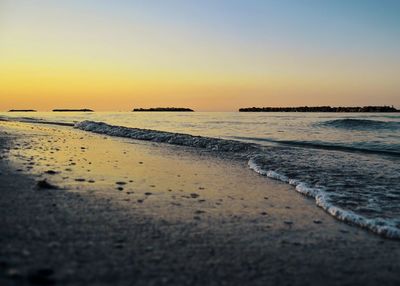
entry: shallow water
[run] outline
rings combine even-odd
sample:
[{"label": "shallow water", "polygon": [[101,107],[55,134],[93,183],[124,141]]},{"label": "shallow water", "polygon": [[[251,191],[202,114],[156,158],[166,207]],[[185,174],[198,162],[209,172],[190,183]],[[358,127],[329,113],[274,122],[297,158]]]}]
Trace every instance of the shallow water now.
[{"label": "shallow water", "polygon": [[130,127],[185,133],[189,134],[240,140],[247,142],[251,141],[263,145],[268,145],[275,142],[288,144],[307,145],[338,148],[342,147],[366,150],[389,152],[400,154],[400,113],[371,114],[367,113],[345,113],[341,114],[321,113],[251,113],[225,112],[163,113],[118,112],[110,113],[106,112],[84,113],[39,113],[0,113],[1,117],[44,119],[50,121],[77,123],[84,120],[104,122],[109,124]]},{"label": "shallow water", "polygon": [[[249,161],[249,166],[258,173],[295,185],[297,191],[315,198],[317,204],[339,219],[361,226],[388,237],[400,238],[400,114],[356,114],[298,113],[199,113],[47,113],[1,114],[3,116],[22,117],[57,122],[77,122],[91,120],[76,126],[83,130],[115,136],[168,143],[233,153],[242,153]],[[212,137],[200,139],[192,136],[172,134],[175,132]],[[171,133],[132,129],[133,128],[148,129],[166,131]],[[240,144],[229,140],[238,140],[246,144]],[[228,140],[215,140],[217,137]],[[131,128],[120,128],[113,125]]]}]

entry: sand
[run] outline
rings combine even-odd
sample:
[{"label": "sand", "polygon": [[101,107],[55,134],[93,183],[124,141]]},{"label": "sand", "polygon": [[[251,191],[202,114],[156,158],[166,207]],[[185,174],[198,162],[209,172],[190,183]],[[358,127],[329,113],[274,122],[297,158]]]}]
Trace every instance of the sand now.
[{"label": "sand", "polygon": [[[224,158],[208,152],[160,144],[113,138],[84,132],[67,127],[21,123],[0,122],[0,246],[0,285],[48,284],[73,285],[324,285],[400,285],[400,241],[387,240],[364,230],[337,221],[318,208],[313,201],[295,192],[292,187],[257,175],[242,162]],[[52,189],[39,188],[37,183],[44,180],[56,188]]]}]

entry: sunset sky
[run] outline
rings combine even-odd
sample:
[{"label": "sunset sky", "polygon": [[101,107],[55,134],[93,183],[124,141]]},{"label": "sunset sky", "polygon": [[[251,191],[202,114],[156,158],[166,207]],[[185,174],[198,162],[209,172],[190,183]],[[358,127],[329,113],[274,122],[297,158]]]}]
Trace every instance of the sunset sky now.
[{"label": "sunset sky", "polygon": [[48,111],[53,108],[91,108],[101,111],[126,111],[136,107],[167,106],[190,107],[200,111],[233,111],[240,107],[257,106],[334,105],[394,105],[400,108],[400,1],[392,0],[269,0],[145,0],[141,1],[103,0],[71,0],[67,1],[43,0],[0,0],[0,111],[15,108],[31,108]]}]

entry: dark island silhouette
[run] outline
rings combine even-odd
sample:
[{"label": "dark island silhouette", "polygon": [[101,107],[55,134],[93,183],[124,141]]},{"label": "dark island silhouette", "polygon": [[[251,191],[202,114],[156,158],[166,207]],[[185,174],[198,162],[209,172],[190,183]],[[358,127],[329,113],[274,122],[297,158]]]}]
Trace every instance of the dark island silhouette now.
[{"label": "dark island silhouette", "polygon": [[94,112],[93,110],[89,109],[54,109],[51,111],[56,112]]},{"label": "dark island silhouette", "polygon": [[323,106],[319,106],[311,107],[306,106],[302,107],[260,107],[240,108],[238,112],[378,112],[400,112],[400,111],[392,106],[375,106],[353,107],[337,107]]},{"label": "dark island silhouette", "polygon": [[189,108],[185,108],[167,107],[157,107],[155,108],[146,108],[148,109],[142,108],[137,108],[133,109],[133,112],[191,112],[195,111]]},{"label": "dark island silhouette", "polygon": [[36,110],[30,109],[12,109],[7,112],[37,112]]}]

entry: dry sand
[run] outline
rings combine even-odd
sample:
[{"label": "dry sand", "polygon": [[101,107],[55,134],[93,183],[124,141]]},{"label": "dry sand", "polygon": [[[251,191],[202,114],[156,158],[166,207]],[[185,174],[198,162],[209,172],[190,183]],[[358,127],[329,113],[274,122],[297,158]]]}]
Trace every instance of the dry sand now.
[{"label": "dry sand", "polygon": [[[50,284],[65,285],[325,285],[400,285],[400,242],[381,238],[364,230],[337,221],[315,206],[314,202],[298,194],[289,186],[258,175],[241,162],[217,157],[212,153],[158,144],[106,137],[59,126],[55,127],[30,124],[0,122],[0,285]],[[59,189],[38,188],[37,183],[45,180]]]}]

